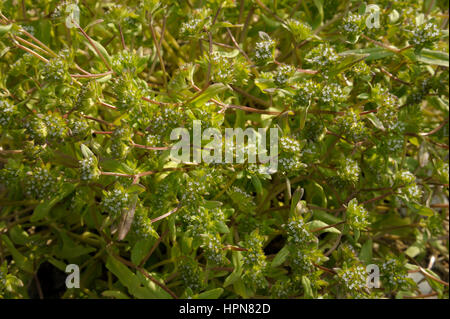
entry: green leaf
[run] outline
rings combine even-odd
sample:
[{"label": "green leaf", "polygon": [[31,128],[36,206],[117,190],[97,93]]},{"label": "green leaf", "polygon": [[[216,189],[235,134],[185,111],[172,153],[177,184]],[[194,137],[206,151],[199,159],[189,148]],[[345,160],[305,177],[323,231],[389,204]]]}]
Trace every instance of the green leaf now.
[{"label": "green leaf", "polygon": [[12,256],[15,262],[19,268],[29,273],[33,273],[33,264],[31,260],[27,257],[22,254],[16,249],[14,245],[11,241],[7,236],[3,234],[1,237],[2,240],[5,244]]},{"label": "green leaf", "polygon": [[323,187],[315,181],[311,181],[305,186],[306,192],[306,200],[308,203],[316,205],[320,207],[327,208],[327,200]]},{"label": "green leaf", "polygon": [[295,210],[297,206],[300,202],[300,200],[303,196],[304,192],[304,189],[300,187],[298,187],[292,196],[291,202],[290,213],[291,215],[294,214]]},{"label": "green leaf", "polygon": [[[146,299],[163,298],[171,298],[171,296],[154,283],[144,277],[141,273],[135,274],[131,271],[127,267],[112,256],[108,256],[106,264],[106,268],[110,271],[119,279],[120,283],[128,289],[129,293],[138,298]],[[142,286],[140,282],[144,282],[146,286]]]},{"label": "green leaf", "polygon": [[114,258],[110,256],[108,256],[106,264],[106,268],[114,274],[125,287],[127,287],[130,292],[136,290],[140,286],[140,282],[136,275],[132,272],[124,265],[120,262]]},{"label": "green leaf", "polygon": [[434,215],[435,214],[434,210],[428,207],[415,203],[407,203],[407,205],[413,212],[423,216],[427,216],[430,217]]},{"label": "green leaf", "polygon": [[[103,56],[109,65],[113,64],[112,63],[112,61],[111,57],[101,43],[98,42],[93,39],[91,39],[93,43],[98,50]],[[100,57],[97,52],[92,45],[88,42],[87,43],[87,44],[89,48],[94,54],[100,58]]]},{"label": "green leaf", "polygon": [[11,239],[15,244],[24,245],[28,243],[30,241],[29,234],[24,230],[23,229],[21,225],[17,225],[10,229],[9,234]]},{"label": "green leaf", "polygon": [[367,115],[366,113],[366,118],[377,128],[383,131],[385,131],[384,125],[382,123],[373,113],[368,113]]},{"label": "green leaf", "polygon": [[412,258],[413,258],[420,254],[421,253],[421,249],[417,246],[413,246],[415,245],[408,247],[408,248],[405,252],[405,254]]},{"label": "green leaf", "polygon": [[229,229],[227,225],[224,222],[220,221],[216,221],[214,225],[217,232],[218,231],[220,233],[229,233]]},{"label": "green leaf", "polygon": [[324,221],[326,223],[331,224],[335,224],[341,222],[342,220],[326,212],[319,210],[313,210],[313,217],[320,220]]},{"label": "green leaf", "polygon": [[39,204],[34,210],[33,214],[30,219],[32,223],[40,220],[47,216],[51,209],[59,202],[72,193],[75,189],[76,185],[71,183],[64,183],[54,197]]},{"label": "green leaf", "polygon": [[307,276],[302,276],[301,280],[303,288],[305,293],[305,297],[310,298],[314,298],[313,293],[313,291],[311,287],[311,282]]},{"label": "green leaf", "polygon": [[61,258],[66,259],[70,259],[79,257],[90,253],[96,251],[96,249],[92,247],[76,244],[66,232],[65,230],[60,230],[62,231],[57,232],[61,239],[62,245],[54,248],[55,255]]},{"label": "green leaf", "polygon": [[210,85],[204,92],[192,100],[191,103],[195,104],[196,105],[201,105],[207,102],[212,98],[213,98],[218,94],[226,90],[227,88],[228,87],[221,83],[217,83]]},{"label": "green leaf", "polygon": [[309,108],[310,107],[309,105],[306,107],[304,107],[300,109],[299,117],[300,119],[300,129],[302,130],[304,129],[307,117]]},{"label": "green leaf", "polygon": [[222,206],[223,204],[222,202],[218,201],[206,201],[204,207],[208,209],[214,209]]},{"label": "green leaf", "polygon": [[286,260],[289,255],[289,251],[288,246],[285,245],[276,255],[273,260],[271,264],[271,267],[274,268],[280,265]]},{"label": "green leaf", "polygon": [[368,239],[362,246],[361,250],[358,257],[359,257],[360,260],[366,264],[370,264],[372,260],[372,249],[373,243],[372,239]]},{"label": "green leaf", "polygon": [[127,295],[119,291],[115,290],[107,290],[102,292],[102,296],[107,297],[111,297],[117,299],[130,299]]},{"label": "green leaf", "polygon": [[324,17],[323,0],[313,0],[314,4],[316,7],[319,13],[318,19],[319,17],[319,23],[321,24],[323,21]]},{"label": "green leaf", "polygon": [[194,299],[217,299],[222,295],[223,291],[223,289],[221,288],[216,288],[204,292],[197,295]]},{"label": "green leaf", "polygon": [[[330,225],[320,220],[314,220],[312,221],[311,221],[306,224],[309,228],[312,232],[312,230],[320,228],[329,226]],[[319,231],[319,233],[326,232],[334,233],[338,234],[342,233],[336,228],[334,227],[330,227]]]},{"label": "green leaf", "polygon": [[86,158],[94,157],[95,156],[94,154],[86,145],[82,144],[80,146],[83,157]]},{"label": "green leaf", "polygon": [[384,59],[382,58],[393,56],[394,52],[391,51],[384,48],[375,47],[375,48],[358,49],[354,50],[350,50],[342,52],[341,55],[350,54],[367,54],[369,55],[364,58],[365,61],[371,61],[379,59]]},{"label": "green leaf", "polygon": [[219,21],[221,22],[217,22],[213,25],[213,29],[217,28],[225,28],[223,27],[230,28],[235,28],[244,26],[241,24],[233,24],[227,21]]},{"label": "green leaf", "polygon": [[132,194],[140,194],[144,192],[146,190],[144,186],[140,184],[132,184],[126,189],[127,193]]},{"label": "green leaf", "polygon": [[449,66],[449,53],[444,52],[440,51],[433,51],[425,48],[421,50],[420,54],[416,54],[417,61],[433,65],[443,66],[448,68]]},{"label": "green leaf", "polygon": [[252,175],[251,178],[251,180],[257,194],[262,195],[263,193],[263,187],[261,182],[258,176],[254,175]]},{"label": "green leaf", "polygon": [[0,25],[0,36],[2,36],[10,31],[13,25],[14,24],[10,24],[8,25]]},{"label": "green leaf", "polygon": [[223,286],[224,288],[232,284],[238,280],[241,276],[242,271],[236,271],[236,268],[225,280]]},{"label": "green leaf", "polygon": [[133,247],[131,251],[131,259],[132,263],[136,265],[140,265],[141,262],[145,256],[149,253],[152,246],[153,246],[156,239],[152,237],[153,238],[147,239],[143,239],[136,242]]},{"label": "green leaf", "polygon": [[101,160],[100,164],[103,170],[111,172],[116,172],[126,174],[134,174],[134,173],[133,169],[121,161],[108,159],[109,160]]},{"label": "green leaf", "polygon": [[256,78],[254,82],[255,82],[255,85],[264,93],[268,93],[265,91],[266,89],[275,88],[275,84],[274,84],[273,80],[264,78]]}]

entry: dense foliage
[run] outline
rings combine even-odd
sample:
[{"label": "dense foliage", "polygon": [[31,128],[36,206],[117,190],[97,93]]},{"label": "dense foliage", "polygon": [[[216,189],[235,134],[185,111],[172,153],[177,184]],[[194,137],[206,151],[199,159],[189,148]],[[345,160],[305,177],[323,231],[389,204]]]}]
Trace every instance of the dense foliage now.
[{"label": "dense foliage", "polygon": [[[428,295],[448,299],[448,114],[449,110],[448,59],[448,1],[397,1],[321,0],[185,1],[127,0],[113,1],[1,0],[0,13],[0,298],[253,298],[417,298],[426,297],[407,273],[421,273],[432,288]],[[266,164],[237,163],[231,164],[178,163],[170,159],[171,131],[179,126],[192,129],[193,121],[200,120],[203,128],[276,128],[279,132],[278,172],[270,174],[260,168]],[[82,287],[66,289],[65,282],[67,264],[79,265]],[[366,288],[367,265],[379,266],[381,287]],[[80,12],[78,21],[69,14],[77,1]]]}]

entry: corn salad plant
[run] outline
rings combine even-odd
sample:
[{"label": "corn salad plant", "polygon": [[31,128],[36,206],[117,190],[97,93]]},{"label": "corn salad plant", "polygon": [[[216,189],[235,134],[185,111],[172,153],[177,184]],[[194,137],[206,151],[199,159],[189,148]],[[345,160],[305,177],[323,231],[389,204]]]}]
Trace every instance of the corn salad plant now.
[{"label": "corn salad plant", "polygon": [[[103,0],[1,0],[0,13],[0,298],[448,298],[449,159],[448,154],[449,107],[448,2],[442,0],[314,1],[280,0],[183,0]],[[174,129],[185,128],[192,133],[194,121],[223,132],[227,128],[274,128],[278,133],[277,171],[264,170],[265,163],[230,163],[176,162],[171,156]],[[67,285],[67,267],[72,265],[80,272],[77,285]],[[425,293],[411,277],[420,274],[431,288]]]}]

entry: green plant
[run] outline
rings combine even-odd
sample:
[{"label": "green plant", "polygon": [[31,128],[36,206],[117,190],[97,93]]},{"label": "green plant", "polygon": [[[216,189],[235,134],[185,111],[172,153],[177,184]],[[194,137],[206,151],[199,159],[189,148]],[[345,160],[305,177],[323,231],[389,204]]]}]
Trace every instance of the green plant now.
[{"label": "green plant", "polygon": [[[431,295],[448,299],[448,4],[444,1],[379,1],[380,28],[367,25],[369,1],[278,1],[159,1],[153,0],[79,1],[80,21],[73,20],[66,9],[76,1],[3,0],[0,9],[0,298],[58,297],[63,298],[245,298],[425,298],[407,272],[422,272],[432,289]],[[268,174],[263,163],[176,163],[170,156],[173,130],[182,126],[192,132],[195,119],[205,128],[276,128],[279,136],[278,172]],[[56,272],[64,272],[68,263],[80,266],[82,287],[42,291],[46,278],[38,271],[48,264]],[[366,265],[379,266],[381,288],[366,288]]]}]

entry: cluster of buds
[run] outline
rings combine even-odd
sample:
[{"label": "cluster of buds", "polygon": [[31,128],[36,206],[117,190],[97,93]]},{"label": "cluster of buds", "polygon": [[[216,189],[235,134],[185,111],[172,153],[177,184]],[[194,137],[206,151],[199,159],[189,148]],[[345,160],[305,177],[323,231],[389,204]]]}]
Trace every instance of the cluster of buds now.
[{"label": "cluster of buds", "polygon": [[356,142],[361,140],[362,138],[366,136],[367,131],[366,127],[361,119],[359,114],[352,109],[350,109],[345,115],[337,119],[337,124],[344,136]]},{"label": "cluster of buds", "polygon": [[347,223],[352,229],[365,230],[369,224],[369,222],[368,218],[369,214],[367,210],[361,205],[358,205],[358,202],[356,198],[353,198],[348,204],[346,214],[346,221]]},{"label": "cluster of buds", "polygon": [[260,32],[259,35],[262,41],[256,43],[255,48],[255,54],[254,58],[256,63],[259,65],[264,65],[272,61],[274,57],[274,53],[276,45],[275,41],[271,39],[269,35],[263,32]]},{"label": "cluster of buds", "polygon": [[365,269],[362,265],[355,264],[351,266],[346,266],[339,270],[337,275],[342,285],[346,292],[355,297],[360,297],[364,294],[364,290],[366,286],[367,273]]},{"label": "cluster of buds", "polygon": [[57,179],[47,168],[43,168],[37,167],[32,171],[26,172],[25,186],[26,194],[31,197],[38,199],[46,199],[53,195],[57,188]]},{"label": "cluster of buds", "polygon": [[6,100],[0,100],[0,127],[4,129],[9,127],[14,122],[14,118],[17,111],[16,106],[13,104]]},{"label": "cluster of buds", "polygon": [[121,185],[117,185],[112,191],[106,192],[102,202],[102,206],[105,211],[111,215],[113,219],[114,219],[122,215],[123,210],[129,206],[130,199],[128,194]]},{"label": "cluster of buds", "polygon": [[338,184],[342,185],[342,184],[346,185],[347,184],[355,185],[359,180],[361,170],[358,164],[358,162],[350,158],[346,158],[346,159],[340,162],[337,170],[337,174]]},{"label": "cluster of buds", "polygon": [[284,26],[291,32],[293,36],[295,41],[299,43],[300,42],[306,40],[310,37],[312,33],[312,29],[310,25],[305,22],[301,22],[297,20],[293,19],[288,19],[285,24]]},{"label": "cluster of buds", "polygon": [[415,46],[417,51],[419,51],[425,47],[430,47],[439,39],[441,35],[441,31],[439,29],[437,25],[431,22],[426,22],[428,23],[423,23],[417,26],[412,32],[411,39],[411,43]]},{"label": "cluster of buds", "polygon": [[159,236],[157,232],[154,229],[150,218],[148,217],[147,210],[142,207],[135,208],[136,209],[131,230],[134,235],[139,239],[143,239],[158,238]]},{"label": "cluster of buds", "polygon": [[98,178],[100,174],[100,172],[97,166],[97,158],[93,156],[88,157],[80,160],[79,163],[80,179],[83,181],[90,181],[94,180]]},{"label": "cluster of buds", "polygon": [[348,40],[353,43],[357,41],[360,35],[363,31],[365,27],[365,21],[364,16],[360,15],[356,13],[349,13],[343,20],[343,24],[341,25],[341,29],[343,33],[347,36]]},{"label": "cluster of buds", "polygon": [[181,279],[186,287],[191,289],[193,292],[197,292],[203,287],[202,282],[202,272],[198,262],[191,258],[186,257],[180,261],[178,268],[180,273]]},{"label": "cluster of buds", "polygon": [[218,234],[212,235],[214,234],[205,234],[201,237],[203,237],[203,242],[202,247],[205,253],[205,257],[209,263],[219,265],[223,264],[225,257],[225,252],[222,244],[220,240],[220,236]]},{"label": "cluster of buds", "polygon": [[320,70],[324,72],[333,66],[339,59],[339,57],[334,48],[327,43],[322,43],[308,52],[306,56],[306,60],[312,67],[314,69]]},{"label": "cluster of buds", "polygon": [[247,250],[242,252],[243,258],[243,266],[244,270],[242,279],[251,287],[258,288],[262,288],[266,287],[267,283],[265,276],[267,263],[266,261],[266,257],[263,250],[263,243],[264,241],[257,229],[250,234],[248,238],[243,245]]}]

